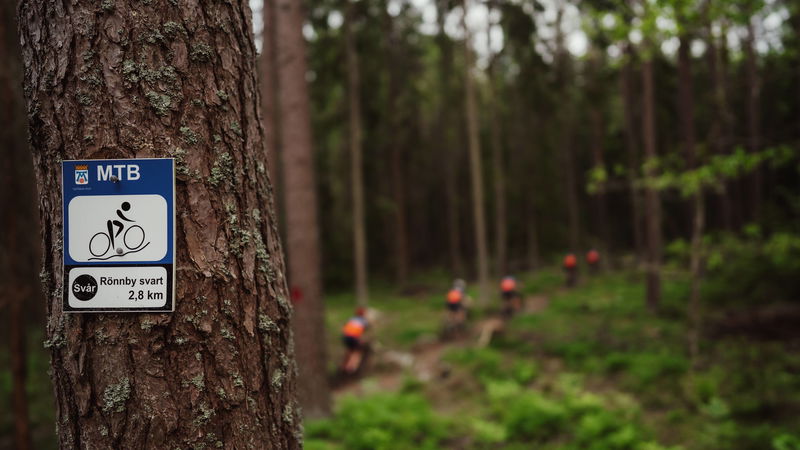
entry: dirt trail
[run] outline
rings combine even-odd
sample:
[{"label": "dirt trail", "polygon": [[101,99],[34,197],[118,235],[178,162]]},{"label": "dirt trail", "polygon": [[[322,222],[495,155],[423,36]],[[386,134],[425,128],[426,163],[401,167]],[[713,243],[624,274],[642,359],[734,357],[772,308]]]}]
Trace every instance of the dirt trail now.
[{"label": "dirt trail", "polygon": [[[506,322],[498,317],[489,317],[471,325],[468,330],[458,337],[447,341],[431,341],[418,344],[408,352],[399,351],[391,349],[378,349],[373,356],[372,364],[381,367],[376,370],[371,371],[364,377],[341,385],[333,391],[335,397],[348,394],[362,394],[370,392],[388,392],[400,389],[406,374],[411,374],[421,381],[428,382],[446,376],[448,369],[446,364],[442,364],[442,358],[450,349],[474,346],[480,347],[488,345],[493,335],[504,328]],[[549,303],[549,296],[539,294],[525,298],[522,314],[536,314],[546,309]]]}]

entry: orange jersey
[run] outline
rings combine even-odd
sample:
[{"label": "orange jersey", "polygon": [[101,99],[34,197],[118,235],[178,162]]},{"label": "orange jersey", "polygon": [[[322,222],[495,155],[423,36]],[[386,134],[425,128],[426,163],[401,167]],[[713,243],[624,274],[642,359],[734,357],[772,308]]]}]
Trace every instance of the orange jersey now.
[{"label": "orange jersey", "polygon": [[364,320],[360,318],[351,318],[345,325],[342,330],[343,335],[348,337],[359,338],[363,335],[366,328],[366,324]]},{"label": "orange jersey", "polygon": [[595,250],[592,250],[587,253],[586,259],[588,263],[593,264],[597,263],[599,261],[600,257],[599,253]]},{"label": "orange jersey", "polygon": [[563,263],[564,267],[569,269],[574,268],[577,266],[577,258],[572,254],[568,254],[564,259]]},{"label": "orange jersey", "polygon": [[516,288],[516,281],[512,278],[504,278],[501,282],[501,290],[504,292],[511,292],[515,290]]},{"label": "orange jersey", "polygon": [[453,289],[449,291],[447,295],[447,299],[448,303],[453,304],[461,302],[463,299],[463,294],[460,290],[456,289]]}]

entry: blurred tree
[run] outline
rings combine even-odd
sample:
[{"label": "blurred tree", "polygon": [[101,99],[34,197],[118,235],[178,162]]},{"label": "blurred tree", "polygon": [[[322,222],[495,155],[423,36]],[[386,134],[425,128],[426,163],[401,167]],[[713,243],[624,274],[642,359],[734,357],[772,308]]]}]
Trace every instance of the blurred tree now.
[{"label": "blurred tree", "polygon": [[277,108],[278,80],[276,58],[276,33],[275,18],[276,14],[274,0],[262,0],[262,21],[263,25],[261,35],[262,46],[259,61],[259,83],[261,96],[262,114],[266,138],[266,156],[271,182],[276,200],[276,204],[279,204],[281,180],[279,167],[280,141],[280,119]]},{"label": "blurred tree", "polygon": [[501,99],[503,95],[501,88],[501,81],[497,74],[498,54],[492,54],[493,50],[492,35],[495,28],[493,21],[493,13],[497,10],[495,4],[497,0],[492,0],[487,5],[487,19],[488,23],[486,34],[487,51],[491,53],[487,73],[488,103],[487,112],[489,116],[490,147],[492,156],[492,165],[494,198],[495,240],[495,275],[498,279],[507,273],[507,257],[508,233],[506,213],[506,172],[504,152],[501,140]]},{"label": "blurred tree", "polygon": [[355,283],[357,304],[365,307],[369,301],[366,224],[364,207],[363,148],[363,132],[361,112],[361,89],[359,59],[354,37],[353,24],[355,17],[355,9],[354,0],[344,0],[346,4],[343,23],[346,64],[348,103],[348,138],[351,161],[351,180],[353,219],[353,244]]},{"label": "blurred tree", "polygon": [[329,415],[331,410],[330,392],[327,379],[325,318],[320,261],[319,229],[308,87],[306,79],[307,72],[306,45],[302,32],[305,16],[301,0],[275,0],[274,15],[278,88],[278,109],[280,117],[280,143],[283,166],[283,182],[288,278],[294,309],[292,320],[299,373],[298,386],[298,397],[306,418],[313,419]]},{"label": "blurred tree", "polygon": [[477,252],[476,261],[479,285],[479,292],[478,301],[484,307],[489,299],[489,280],[488,251],[484,199],[484,187],[478,116],[475,83],[471,72],[474,68],[474,60],[471,45],[471,33],[466,22],[468,11],[469,0],[462,0],[462,9],[461,26],[464,33],[463,43],[465,62],[464,72],[465,94],[465,112],[467,129],[470,170],[472,185],[472,201],[474,220],[475,243]]},{"label": "blurred tree", "polygon": [[[124,0],[102,3],[62,3],[43,0],[23,0],[20,6],[20,36],[25,64],[25,90],[36,180],[39,187],[48,317],[46,346],[50,351],[58,423],[57,432],[61,448],[131,448],[226,447],[299,448],[301,440],[299,406],[294,398],[295,368],[289,318],[291,312],[270,187],[266,173],[250,9],[246,1],[175,5]],[[62,310],[64,284],[62,254],[61,161],[66,159],[176,157],[176,311],[172,314],[65,314]]]},{"label": "blurred tree", "polygon": [[26,345],[28,320],[31,312],[37,310],[42,300],[38,279],[39,257],[37,240],[38,220],[35,213],[36,195],[25,122],[25,110],[22,92],[23,65],[20,51],[14,2],[1,2],[0,7],[0,61],[4,61],[0,69],[0,119],[4,125],[0,128],[0,148],[4,148],[5,154],[0,163],[2,178],[0,185],[0,222],[4,227],[0,243],[0,311],[6,310],[4,316],[8,321],[8,351],[11,373],[11,409],[14,419],[13,438],[15,447],[20,450],[31,449],[31,431],[26,387],[28,358]]}]

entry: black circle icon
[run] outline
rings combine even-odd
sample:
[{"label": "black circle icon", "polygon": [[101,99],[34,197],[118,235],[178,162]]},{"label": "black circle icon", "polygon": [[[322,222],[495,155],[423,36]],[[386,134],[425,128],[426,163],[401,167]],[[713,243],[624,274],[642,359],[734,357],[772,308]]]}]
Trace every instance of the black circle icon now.
[{"label": "black circle icon", "polygon": [[88,301],[95,297],[98,289],[98,283],[93,276],[85,274],[77,277],[72,284],[72,292],[77,299],[84,301]]},{"label": "black circle icon", "polygon": [[121,206],[121,208],[125,211],[129,211],[131,207],[129,202],[123,202]]}]

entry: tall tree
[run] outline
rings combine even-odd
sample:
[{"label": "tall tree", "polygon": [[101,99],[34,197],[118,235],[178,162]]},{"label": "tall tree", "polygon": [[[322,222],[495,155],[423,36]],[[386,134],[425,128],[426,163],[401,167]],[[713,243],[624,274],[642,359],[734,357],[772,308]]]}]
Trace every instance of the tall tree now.
[{"label": "tall tree", "polygon": [[661,207],[659,195],[655,187],[648,181],[657,175],[655,164],[657,156],[657,147],[655,109],[655,96],[653,66],[653,44],[649,35],[645,40],[642,55],[642,72],[643,132],[645,163],[644,175],[648,180],[644,189],[645,232],[647,253],[646,264],[646,302],[649,309],[653,312],[657,311],[661,298],[661,280],[660,276],[662,252],[661,219]]},{"label": "tall tree", "polygon": [[[684,31],[681,35],[678,56],[679,96],[679,108],[684,151],[688,168],[692,170],[696,169],[698,165],[698,157],[696,147],[694,90],[691,53],[690,47],[693,36],[689,31],[689,24],[685,13],[677,15]],[[704,193],[699,189],[691,197],[692,213],[690,269],[691,273],[691,283],[689,305],[689,316],[691,323],[689,338],[689,348],[692,359],[696,362],[699,351],[700,325],[699,315],[700,301],[700,287],[702,271],[702,242],[705,220]]]},{"label": "tall tree", "polygon": [[[746,80],[747,90],[746,108],[747,114],[747,150],[754,153],[760,150],[761,142],[761,127],[760,100],[761,82],[758,70],[757,53],[755,47],[757,38],[754,25],[755,19],[753,15],[756,11],[752,4],[757,2],[749,1],[747,5],[753,7],[746,10],[746,27],[747,33],[744,44]],[[750,207],[751,213],[749,219],[758,220],[761,214],[763,183],[763,170],[757,166],[750,177]]]},{"label": "tall tree", "polygon": [[308,71],[306,45],[302,32],[305,15],[302,0],[275,0],[279,99],[283,172],[284,207],[286,222],[286,245],[288,264],[288,278],[294,304],[293,322],[296,354],[299,370],[298,397],[306,417],[315,418],[329,415],[331,407],[330,390],[327,382],[325,316],[322,286],[317,202],[308,87],[305,75]]},{"label": "tall tree", "polygon": [[351,161],[351,181],[353,217],[353,240],[356,298],[359,305],[365,306],[368,302],[367,243],[364,197],[363,162],[363,128],[361,120],[360,75],[359,60],[353,30],[353,22],[355,18],[355,6],[353,0],[346,0],[343,28],[345,44],[347,81],[349,146]]},{"label": "tall tree", "polygon": [[[495,269],[497,277],[503,277],[507,270],[507,247],[508,235],[506,212],[506,185],[505,181],[506,173],[503,150],[501,141],[500,116],[501,95],[497,73],[498,54],[492,54],[488,69],[488,107],[490,131],[490,142],[492,157],[492,165],[494,196],[495,242]],[[486,34],[488,51],[492,53],[492,35],[493,27],[492,20],[493,2],[489,2],[487,15],[489,23]]]},{"label": "tall tree", "polygon": [[489,275],[488,252],[484,199],[484,187],[482,163],[475,87],[471,72],[473,68],[473,56],[471,48],[471,35],[466,23],[469,0],[462,0],[462,14],[461,23],[464,34],[464,60],[465,108],[470,166],[470,175],[472,183],[472,201],[473,205],[475,242],[477,253],[477,268],[479,284],[479,303],[485,306],[489,298]]},{"label": "tall tree", "polygon": [[[604,54],[605,45],[590,48],[589,63],[590,76],[592,80],[586,94],[591,100],[592,104],[589,108],[589,112],[591,135],[591,151],[594,170],[598,171],[606,177],[605,149],[606,129],[604,114],[605,102],[605,88],[602,73],[605,62]],[[598,248],[603,256],[599,263],[605,267],[609,259],[606,255],[608,249],[611,244],[609,235],[608,212],[605,180],[603,179],[598,185],[594,193],[595,201],[594,227]],[[594,29],[600,28],[595,23]]]},{"label": "tall tree", "polygon": [[448,253],[451,271],[463,277],[463,268],[461,248],[461,224],[459,212],[459,199],[457,178],[460,159],[451,138],[453,124],[451,107],[453,71],[453,47],[452,42],[445,31],[445,17],[449,11],[449,0],[436,0],[438,29],[436,39],[440,53],[438,72],[439,94],[440,92],[437,115],[436,138],[438,144],[442,150],[442,155],[447,206]]},{"label": "tall tree", "polygon": [[4,125],[0,129],[0,146],[4,151],[4,156],[0,162],[0,169],[4,175],[0,184],[0,220],[4,230],[0,239],[0,306],[1,316],[8,320],[6,329],[12,386],[11,393],[11,409],[14,419],[13,435],[15,447],[20,450],[31,449],[31,437],[26,386],[27,372],[27,352],[26,343],[29,312],[41,303],[42,297],[39,289],[38,270],[39,259],[37,242],[36,195],[26,131],[25,112],[22,90],[23,67],[15,17],[15,2],[3,2],[0,6],[0,59],[3,63],[0,69],[0,119]]},{"label": "tall tree", "polygon": [[[98,4],[23,0],[20,6],[20,34],[25,65],[25,88],[36,181],[39,187],[48,317],[46,346],[50,349],[60,446],[64,448],[176,448],[210,446],[229,448],[300,448],[300,411],[294,398],[295,374],[288,296],[270,186],[263,161],[264,132],[260,120],[251,14],[247,1],[167,3],[120,0]],[[62,310],[61,161],[68,159],[154,157],[176,157],[176,310],[170,314],[65,314]]]},{"label": "tall tree", "polygon": [[640,168],[638,154],[637,130],[634,95],[634,54],[631,43],[625,42],[625,60],[621,69],[620,79],[624,120],[624,131],[627,162],[627,181],[630,199],[631,227],[633,234],[635,252],[640,263],[645,260],[645,253],[642,206],[642,197],[636,182],[640,174]]}]

